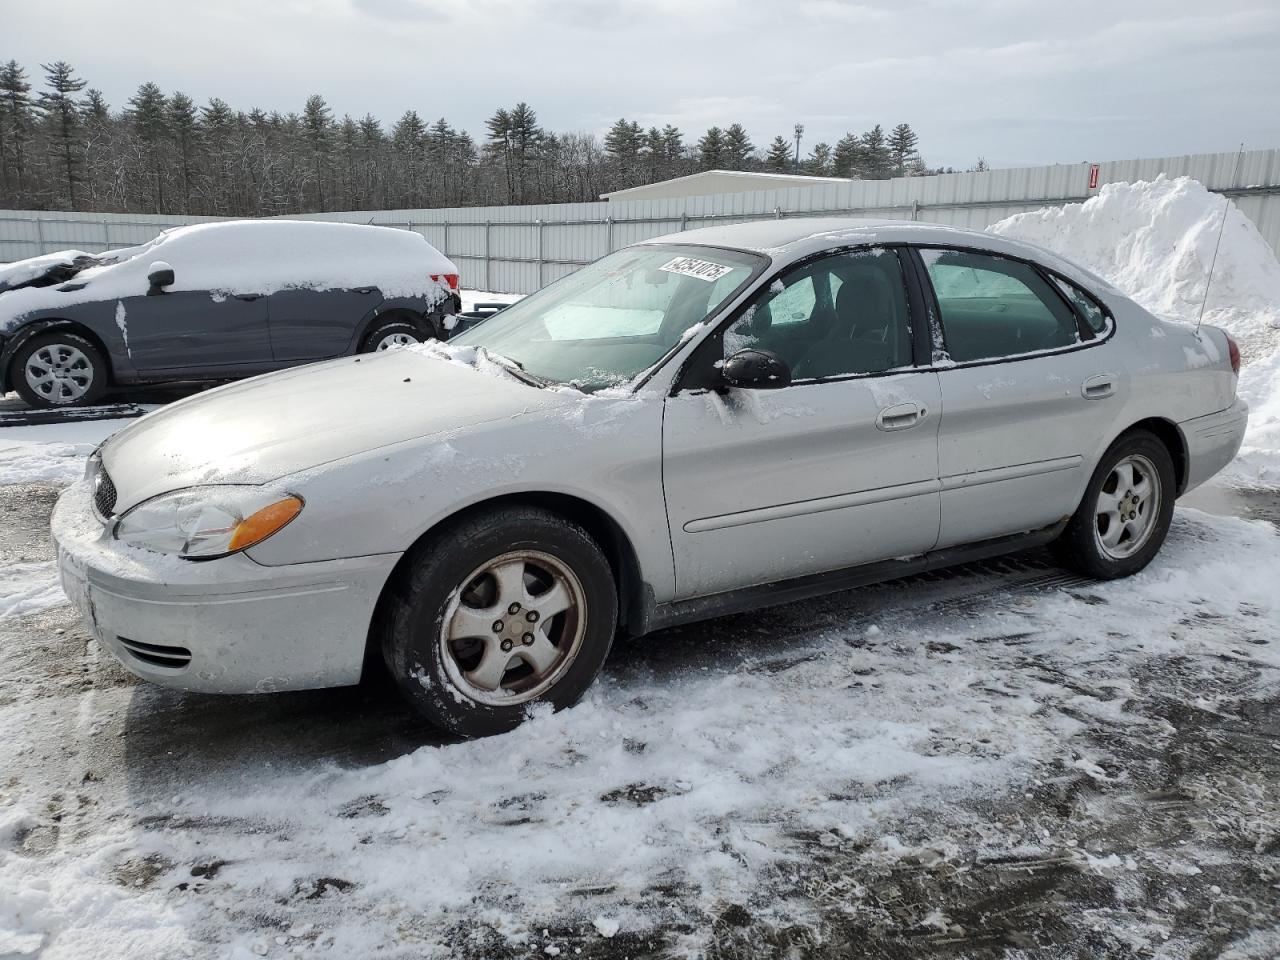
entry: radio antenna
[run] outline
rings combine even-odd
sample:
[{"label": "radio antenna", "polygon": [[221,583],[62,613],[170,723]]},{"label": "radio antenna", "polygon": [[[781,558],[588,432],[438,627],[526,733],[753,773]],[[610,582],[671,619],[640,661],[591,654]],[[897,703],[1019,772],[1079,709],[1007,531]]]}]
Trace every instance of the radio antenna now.
[{"label": "radio antenna", "polygon": [[[1224,206],[1215,245],[1205,289],[1196,325],[1196,331],[1198,335],[1205,311],[1215,269],[1222,236],[1231,204],[1230,198],[1226,195],[1224,189]],[[1242,164],[1244,151],[1244,143],[1242,142],[1234,165],[1230,186],[1234,188],[1237,184],[1240,168]]]}]

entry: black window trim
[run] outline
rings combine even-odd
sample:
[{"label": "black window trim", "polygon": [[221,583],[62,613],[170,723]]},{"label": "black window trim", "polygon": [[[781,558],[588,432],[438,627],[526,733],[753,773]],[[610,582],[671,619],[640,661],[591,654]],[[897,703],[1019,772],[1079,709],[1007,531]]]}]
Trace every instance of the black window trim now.
[{"label": "black window trim", "polygon": [[[1113,338],[1117,327],[1114,315],[1099,298],[1075,280],[1036,261],[990,248],[958,244],[912,241],[905,246],[918,274],[917,281],[923,285],[926,305],[942,337],[942,343],[932,342],[934,349],[942,351],[944,359],[934,359],[931,368],[940,371],[1013,362],[1042,357],[1049,357],[1099,346]],[[920,253],[923,249],[936,250],[954,250],[958,252],[978,254],[1016,262],[1026,265],[1044,277],[1057,296],[1066,304],[1075,319],[1080,338],[1077,343],[1054,349],[1033,351],[1017,354],[959,362],[950,360],[946,350],[945,329],[935,291]],[[1083,292],[1100,307],[1109,322],[1105,335],[1095,334],[1078,309],[1054,283],[1050,282],[1051,278],[1058,278]],[[931,340],[933,324],[928,324]]]},{"label": "black window trim", "polygon": [[[908,308],[908,323],[912,344],[912,365],[877,372],[848,374],[837,376],[804,378],[792,381],[789,387],[878,378],[930,371],[931,354],[929,325],[925,316],[925,299],[914,271],[914,258],[905,243],[895,241],[858,243],[825,249],[788,263],[763,277],[748,293],[747,299],[717,322],[715,328],[706,336],[681,367],[673,381],[669,395],[674,396],[681,392],[706,392],[715,389],[718,384],[707,382],[690,382],[700,375],[709,380],[710,376],[705,369],[699,370],[700,365],[705,367],[704,356],[715,344],[722,343],[722,334],[741,318],[759,292],[766,289],[785,274],[829,257],[865,250],[883,249],[895,253],[901,271]],[[715,358],[723,360],[723,347]]]}]

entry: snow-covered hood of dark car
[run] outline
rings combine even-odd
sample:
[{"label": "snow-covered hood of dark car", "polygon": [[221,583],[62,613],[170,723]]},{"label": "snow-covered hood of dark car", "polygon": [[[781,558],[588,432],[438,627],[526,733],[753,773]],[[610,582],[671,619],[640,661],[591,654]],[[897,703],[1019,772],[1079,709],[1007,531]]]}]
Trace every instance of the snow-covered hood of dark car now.
[{"label": "snow-covered hood of dark car", "polygon": [[541,388],[412,348],[325,362],[266,375],[188,398],[146,416],[110,438],[101,449],[102,461],[117,490],[119,511],[160,493],[205,483],[263,483],[306,469],[407,440],[452,432],[499,419],[516,417],[572,402],[567,394]]}]

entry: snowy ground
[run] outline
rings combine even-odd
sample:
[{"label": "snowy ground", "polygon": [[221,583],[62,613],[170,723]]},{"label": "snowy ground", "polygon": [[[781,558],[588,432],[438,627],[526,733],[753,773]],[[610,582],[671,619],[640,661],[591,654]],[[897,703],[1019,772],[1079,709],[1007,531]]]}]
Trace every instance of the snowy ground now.
[{"label": "snowy ground", "polygon": [[580,706],[482,743],[451,742],[417,724],[385,687],[239,698],[186,695],[135,682],[87,636],[57,591],[46,520],[60,485],[81,471],[83,457],[118,421],[0,429],[0,897],[0,955],[65,960],[128,957],[716,957],[1102,956],[1271,958],[1280,955],[1280,498],[1276,485],[1275,356],[1254,361],[1241,388],[1257,391],[1250,446],[1228,477],[1180,505],[1167,547],[1141,576],[1111,584],[1083,582],[1033,554],[666,632],[617,647],[600,682]]}]

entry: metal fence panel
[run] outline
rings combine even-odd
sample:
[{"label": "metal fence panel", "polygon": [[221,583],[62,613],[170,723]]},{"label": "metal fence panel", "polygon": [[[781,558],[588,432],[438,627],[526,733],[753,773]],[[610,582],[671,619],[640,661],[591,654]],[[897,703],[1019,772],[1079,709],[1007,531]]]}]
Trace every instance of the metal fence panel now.
[{"label": "metal fence panel", "polygon": [[[298,218],[388,225],[417,231],[458,264],[466,288],[511,293],[528,293],[615,249],[649,238],[696,227],[784,216],[859,215],[913,219],[981,229],[1007,216],[1049,204],[1083,201],[1096,192],[1088,187],[1090,164],[1074,164],[776,189],[732,194],[573,204],[343,212],[302,215]],[[1232,197],[1272,247],[1280,253],[1280,149],[1247,152],[1239,164],[1236,152],[1100,162],[1099,183],[1188,175]],[[0,211],[0,263],[69,247],[92,252],[148,241],[162,228],[219,218],[33,211]]]}]

